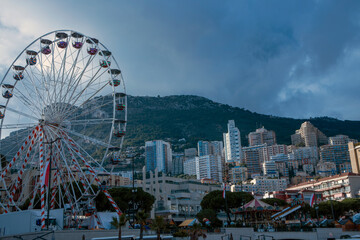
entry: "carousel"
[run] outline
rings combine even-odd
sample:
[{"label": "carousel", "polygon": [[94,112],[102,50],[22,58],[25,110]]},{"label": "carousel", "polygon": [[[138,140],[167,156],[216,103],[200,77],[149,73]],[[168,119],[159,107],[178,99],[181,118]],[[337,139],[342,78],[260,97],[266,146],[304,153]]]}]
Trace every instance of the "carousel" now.
[{"label": "carousel", "polygon": [[262,201],[257,199],[254,199],[239,208],[231,209],[232,214],[233,214],[238,217],[235,218],[245,226],[257,226],[261,227],[261,224],[263,227],[266,223],[268,225],[271,221],[271,216],[276,213],[281,211],[280,207],[276,206],[272,206]]}]

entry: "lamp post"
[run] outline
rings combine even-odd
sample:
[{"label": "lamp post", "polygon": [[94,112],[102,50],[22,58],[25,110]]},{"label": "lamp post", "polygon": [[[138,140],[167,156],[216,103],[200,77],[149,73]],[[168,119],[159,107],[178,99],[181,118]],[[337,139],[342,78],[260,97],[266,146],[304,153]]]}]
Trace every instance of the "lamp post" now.
[{"label": "lamp post", "polygon": [[47,192],[48,196],[47,217],[47,221],[46,226],[47,224],[47,230],[49,230],[50,216],[50,206],[51,196],[50,192],[51,186],[51,172],[52,154],[52,144],[61,139],[62,138],[56,138],[55,140],[48,142],[44,142],[44,144],[50,144],[50,149],[49,166],[49,171],[48,186],[48,190]]},{"label": "lamp post", "polygon": [[333,204],[331,196],[330,190],[328,190],[330,203],[331,207],[332,214],[332,218],[335,222],[335,217]]},{"label": "lamp post", "polygon": [[135,184],[134,171],[135,173],[134,167],[135,169],[134,162],[135,158],[139,156],[141,154],[139,153],[138,153],[131,157],[132,159],[132,210],[133,226],[134,229],[135,225],[135,198],[135,194],[137,191],[137,189],[135,189]]}]

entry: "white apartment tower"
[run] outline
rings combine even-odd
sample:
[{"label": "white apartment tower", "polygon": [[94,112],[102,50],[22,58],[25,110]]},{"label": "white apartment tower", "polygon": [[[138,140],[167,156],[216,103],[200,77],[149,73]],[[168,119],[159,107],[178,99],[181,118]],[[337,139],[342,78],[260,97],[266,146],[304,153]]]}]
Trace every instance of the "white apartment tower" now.
[{"label": "white apartment tower", "polygon": [[205,179],[211,179],[217,182],[222,182],[222,167],[221,156],[219,155],[206,155],[204,156],[196,157],[196,175],[198,180]]},{"label": "white apartment tower", "polygon": [[229,120],[227,125],[228,129],[228,132],[223,134],[224,143],[225,159],[226,162],[238,162],[240,163],[242,159],[242,156],[241,141],[239,128],[235,127],[235,123],[234,120]]}]

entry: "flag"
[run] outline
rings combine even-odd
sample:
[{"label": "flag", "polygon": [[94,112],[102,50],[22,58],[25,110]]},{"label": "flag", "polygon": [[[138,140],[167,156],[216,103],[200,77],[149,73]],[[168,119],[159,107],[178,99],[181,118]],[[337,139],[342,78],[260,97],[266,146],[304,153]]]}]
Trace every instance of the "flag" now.
[{"label": "flag", "polygon": [[226,194],[226,183],[224,183],[223,186],[223,197],[225,200]]},{"label": "flag", "polygon": [[314,192],[311,196],[310,201],[310,207],[314,207],[313,206],[315,203],[315,196]]},{"label": "flag", "polygon": [[50,166],[49,161],[48,161],[45,166],[44,171],[44,173],[42,177],[42,185],[48,186],[49,178]]}]

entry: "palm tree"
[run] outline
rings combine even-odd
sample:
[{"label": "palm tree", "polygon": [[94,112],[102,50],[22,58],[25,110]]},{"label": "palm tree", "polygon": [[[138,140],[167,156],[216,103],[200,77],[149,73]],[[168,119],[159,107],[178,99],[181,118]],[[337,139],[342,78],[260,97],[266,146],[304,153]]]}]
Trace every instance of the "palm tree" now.
[{"label": "palm tree", "polygon": [[206,236],[202,231],[201,225],[197,223],[194,223],[190,231],[190,240],[198,240],[199,237],[202,236],[206,238]]},{"label": "palm tree", "polygon": [[146,224],[146,220],[149,216],[150,215],[143,210],[140,211],[138,211],[136,215],[136,221],[139,225],[140,223],[140,240],[144,239],[143,238],[143,233],[144,227]]},{"label": "palm tree", "polygon": [[165,222],[163,217],[161,216],[156,216],[154,220],[152,221],[151,225],[151,229],[155,231],[156,231],[157,235],[157,240],[160,240],[160,235],[163,229],[164,231],[166,227],[166,222]]},{"label": "palm tree", "polygon": [[128,220],[125,214],[122,214],[119,218],[119,219],[116,217],[112,217],[112,220],[110,224],[116,228],[120,229],[119,230],[118,239],[121,240],[122,232],[122,228],[126,223]]}]

